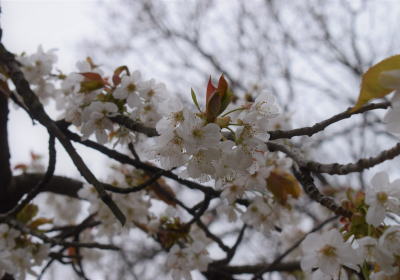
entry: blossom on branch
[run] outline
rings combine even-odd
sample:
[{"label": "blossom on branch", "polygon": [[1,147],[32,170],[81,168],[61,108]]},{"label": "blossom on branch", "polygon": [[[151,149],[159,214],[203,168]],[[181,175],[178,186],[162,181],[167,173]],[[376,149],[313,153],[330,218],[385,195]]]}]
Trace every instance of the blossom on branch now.
[{"label": "blossom on branch", "polygon": [[321,235],[316,233],[309,234],[302,243],[302,248],[306,255],[301,259],[301,269],[309,274],[313,268],[318,268],[325,275],[332,277],[338,277],[338,275],[342,273],[341,266],[343,265],[353,269],[359,272],[360,270],[358,266],[360,260],[354,249],[352,248],[351,244],[343,242],[343,237],[336,228],[326,232]]}]

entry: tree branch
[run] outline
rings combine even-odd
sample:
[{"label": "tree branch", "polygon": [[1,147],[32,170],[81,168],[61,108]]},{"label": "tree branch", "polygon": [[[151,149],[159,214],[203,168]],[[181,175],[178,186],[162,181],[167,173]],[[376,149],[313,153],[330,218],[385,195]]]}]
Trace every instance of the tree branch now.
[{"label": "tree branch", "polygon": [[269,131],[270,136],[270,140],[281,139],[286,138],[284,139],[289,139],[295,136],[307,136],[311,137],[312,135],[324,130],[328,126],[341,120],[349,118],[354,115],[363,113],[367,111],[378,109],[386,109],[390,106],[390,102],[384,102],[380,103],[374,103],[365,105],[355,112],[353,114],[348,112],[353,108],[351,107],[345,111],[341,113],[314,125],[310,127],[305,127],[291,130],[283,131],[281,130]]},{"label": "tree branch", "polygon": [[10,154],[8,140],[8,132],[7,128],[8,116],[9,111],[8,108],[8,98],[1,91],[0,93],[0,151],[0,196],[4,197],[6,193],[6,190],[11,181],[12,175],[10,168],[10,162],[9,164]]},{"label": "tree branch", "polygon": [[38,184],[32,189],[29,192],[25,199],[20,203],[16,205],[13,209],[9,211],[5,214],[0,214],[0,222],[4,220],[6,218],[14,215],[20,212],[34,197],[41,192],[41,191],[46,185],[52,177],[54,173],[56,161],[55,138],[50,133],[49,146],[49,163],[48,168],[45,174]]},{"label": "tree branch", "polygon": [[355,163],[344,164],[346,165],[336,163],[328,164],[322,164],[318,162],[309,160],[304,158],[301,154],[292,148],[290,146],[274,142],[267,142],[268,148],[272,151],[276,150],[284,153],[294,160],[298,164],[300,168],[305,168],[312,172],[322,173],[326,173],[332,175],[336,174],[339,175],[343,175],[355,172],[359,172],[377,165],[387,160],[390,160],[399,155],[400,155],[400,142],[395,146],[391,149],[382,151],[378,156],[365,159],[364,158],[360,159]]},{"label": "tree branch", "polygon": [[86,248],[96,248],[106,250],[120,250],[120,248],[114,245],[95,243],[89,243],[69,242],[63,241],[60,239],[54,238],[50,238],[44,234],[33,230],[29,228],[22,223],[15,219],[9,218],[6,221],[10,226],[19,230],[27,234],[29,234],[36,237],[41,239],[44,243],[48,243],[53,245],[58,245],[66,247],[70,247],[79,248],[81,247]]}]

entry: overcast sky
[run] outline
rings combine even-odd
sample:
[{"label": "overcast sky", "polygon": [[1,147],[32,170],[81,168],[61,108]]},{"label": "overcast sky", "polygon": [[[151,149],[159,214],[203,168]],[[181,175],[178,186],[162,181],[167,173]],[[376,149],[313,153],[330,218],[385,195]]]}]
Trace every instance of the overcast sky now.
[{"label": "overcast sky", "polygon": [[[56,0],[46,1],[38,1],[28,0],[24,1],[12,0],[1,0],[1,26],[3,30],[2,42],[10,52],[18,54],[25,52],[29,55],[35,52],[40,44],[46,52],[53,48],[57,48],[58,60],[57,67],[67,73],[74,71],[76,62],[86,58],[86,54],[78,49],[77,45],[86,36],[94,36],[99,30],[95,27],[96,12],[102,9],[96,9],[98,1],[83,0],[79,1],[60,1]],[[47,166],[47,148],[48,136],[46,130],[40,125],[33,126],[31,121],[25,112],[11,108],[9,119],[9,138],[11,153],[11,166],[22,163],[28,163],[30,150],[45,156],[44,162]],[[57,150],[58,154],[56,170],[56,174],[68,176],[79,176],[76,169],[62,147],[58,143]],[[84,153],[84,160],[95,174],[101,174],[105,162],[93,156],[99,153],[75,145],[80,153]],[[55,106],[45,107],[49,114],[54,118],[60,113],[50,109]]]}]

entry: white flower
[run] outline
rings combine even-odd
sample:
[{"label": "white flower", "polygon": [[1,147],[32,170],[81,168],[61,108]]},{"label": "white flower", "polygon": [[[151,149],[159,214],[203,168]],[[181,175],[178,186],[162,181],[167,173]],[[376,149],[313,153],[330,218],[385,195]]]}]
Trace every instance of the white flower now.
[{"label": "white flower", "polygon": [[[400,108],[396,108],[398,109],[390,110],[388,111],[383,120],[383,121],[386,125],[386,130],[394,134],[400,134]],[[400,93],[397,94],[400,96]]]},{"label": "white flower", "polygon": [[262,141],[266,141],[269,139],[269,135],[267,132],[266,128],[267,122],[258,122],[257,120],[258,112],[256,111],[248,114],[244,117],[243,122],[243,126],[238,127],[238,128],[235,133],[236,139],[248,140],[255,137],[260,140]]},{"label": "white flower", "polygon": [[271,209],[270,208],[264,201],[263,197],[259,196],[257,196],[252,203],[248,206],[247,210],[241,217],[242,221],[247,224],[251,224],[257,231],[260,230],[261,225],[264,221],[266,216],[267,216],[271,213]]},{"label": "white flower", "polygon": [[391,104],[394,110],[389,110],[385,116],[382,122],[386,123],[386,129],[390,132],[396,134],[400,134],[400,69],[396,69],[394,70],[381,72],[379,76],[379,81],[381,85],[389,89],[396,89],[394,96],[392,97]]},{"label": "white flower", "polygon": [[265,122],[269,119],[272,118],[276,118],[279,114],[279,109],[274,105],[275,99],[270,92],[266,91],[263,91],[255,100],[254,104],[250,107],[250,113],[253,112],[257,112],[257,119]]},{"label": "white flower", "polygon": [[52,98],[53,98],[55,93],[55,86],[51,83],[45,82],[47,81],[43,79],[39,79],[37,83],[37,85],[33,90],[35,93],[39,98],[39,99],[43,105],[47,105],[49,102],[51,97]]},{"label": "white flower", "polygon": [[159,230],[161,223],[159,219],[151,219],[147,224],[147,232],[148,236],[152,236],[156,234]]},{"label": "white flower", "polygon": [[85,73],[90,72],[100,74],[98,75],[103,76],[104,74],[104,73],[100,68],[96,67],[92,69],[92,68],[89,62],[87,61],[78,61],[76,64],[76,66],[78,69],[80,73]]},{"label": "white flower", "polygon": [[320,269],[317,269],[313,274],[311,280],[348,280],[348,276],[346,271],[344,268],[340,268],[332,275],[327,275],[323,273]]},{"label": "white flower", "polygon": [[169,250],[169,254],[166,261],[166,266],[168,269],[172,269],[172,276],[174,280],[179,280],[183,278],[187,280],[191,280],[190,270],[192,270],[192,266],[189,266],[190,261],[189,260],[189,254],[188,254],[186,249],[181,249],[178,244],[174,244]]},{"label": "white flower", "polygon": [[32,84],[37,84],[41,80],[43,76],[50,74],[52,67],[53,63],[57,62],[57,57],[55,54],[56,49],[53,49],[45,53],[40,45],[38,48],[36,53],[31,55],[29,58],[23,57],[17,57],[18,62],[19,62],[23,65],[22,70],[24,73],[26,79]]},{"label": "white flower", "polygon": [[43,260],[47,259],[50,252],[51,245],[49,244],[38,244],[35,246],[33,246],[33,254],[34,264],[40,266],[42,265]]},{"label": "white flower", "polygon": [[152,100],[159,103],[165,101],[166,97],[166,87],[164,83],[160,83],[156,84],[155,78],[150,80],[145,82],[140,83],[138,86],[138,90],[140,94],[140,95],[145,101],[149,101]]},{"label": "white flower", "polygon": [[96,190],[93,185],[87,184],[83,184],[81,189],[78,190],[77,194],[79,198],[85,199],[91,202],[97,201],[98,199],[98,194]]},{"label": "white flower", "polygon": [[366,218],[366,222],[373,225],[374,227],[378,227],[382,223],[386,216],[386,206],[393,212],[398,215],[400,215],[400,203],[399,199],[400,195],[400,179],[396,180],[391,184],[389,184],[389,178],[387,172],[379,172],[372,178],[371,182],[372,188],[371,187],[367,189],[365,199],[365,203],[370,206],[367,213]]},{"label": "white flower", "polygon": [[220,142],[221,137],[220,128],[217,124],[213,123],[206,124],[192,113],[187,116],[188,117],[176,130],[179,135],[183,138],[185,146],[187,153],[193,155],[197,154],[200,149],[216,148]]},{"label": "white flower", "polygon": [[153,127],[157,126],[156,125],[162,117],[159,113],[157,113],[158,108],[158,104],[155,103],[151,101],[148,102],[139,104],[137,108],[133,110],[129,117],[134,120],[140,119],[139,120],[146,126]]},{"label": "white flower", "polygon": [[270,130],[288,130],[292,129],[290,122],[292,115],[293,114],[289,113],[285,112],[287,113],[281,113],[275,118],[269,119],[268,122],[267,129]]},{"label": "white flower", "polygon": [[184,108],[180,101],[175,99],[171,99],[159,106],[157,112],[164,117],[157,122],[156,129],[161,135],[165,130],[169,129],[173,130],[182,122],[189,117],[190,112],[186,105]]},{"label": "white flower", "polygon": [[98,143],[103,145],[107,142],[108,136],[105,130],[113,131],[113,125],[111,121],[107,117],[111,117],[117,115],[118,107],[113,103],[108,102],[104,103],[97,101],[93,102],[89,106],[84,109],[84,115],[86,119],[91,119],[86,123],[84,125],[81,131],[83,135],[81,140],[87,140],[92,133],[95,132]]},{"label": "white flower", "polygon": [[377,239],[373,238],[369,236],[367,236],[360,239],[357,239],[357,243],[361,246],[356,249],[356,251],[358,256],[368,262],[377,262],[380,267],[387,275],[391,275],[395,273],[394,268],[392,264],[394,260],[393,254],[381,247],[377,243]]},{"label": "white flower", "polygon": [[236,222],[237,220],[237,215],[236,211],[238,211],[238,207],[237,209],[234,205],[228,204],[230,205],[219,205],[216,209],[218,215],[226,214],[228,217],[228,221],[231,222]]},{"label": "white flower", "polygon": [[267,86],[258,76],[256,79],[250,80],[246,82],[246,92],[251,94],[256,93],[263,90],[267,88]]},{"label": "white flower", "polygon": [[386,229],[384,233],[379,239],[379,246],[395,255],[399,256],[400,254],[400,226],[390,226],[390,227]]},{"label": "white flower", "polygon": [[[266,144],[263,142],[269,140],[269,135],[266,130],[265,123],[257,121],[257,112],[253,112],[247,115],[246,115],[243,121],[243,126],[238,127],[235,133],[236,141],[239,144],[238,147],[242,154],[242,159],[240,163],[240,168],[243,172],[253,166],[253,168],[249,171],[252,173],[258,169],[258,161],[262,167],[265,161],[264,158],[264,152],[268,151]],[[254,166],[256,164],[257,162],[257,166]]]},{"label": "white flower", "polygon": [[113,148],[115,148],[118,143],[123,146],[134,142],[134,138],[135,136],[130,130],[123,126],[120,126],[120,127],[117,132],[115,137],[118,139],[114,144]]},{"label": "white flower", "polygon": [[328,275],[332,277],[340,272],[340,266],[343,265],[347,266],[359,272],[360,270],[357,264],[359,263],[359,259],[355,251],[349,243],[343,243],[343,237],[337,229],[333,229],[322,234],[312,233],[308,235],[302,243],[302,248],[306,255],[301,260],[301,266],[302,270],[309,273],[314,268],[319,267],[319,268],[323,274]]},{"label": "white flower", "polygon": [[126,76],[126,75],[122,77],[120,87],[119,87],[114,91],[113,96],[117,99],[127,99],[126,103],[127,101],[128,106],[132,108],[137,107],[141,104],[141,100],[140,100],[138,88],[141,78],[141,73],[137,70],[130,75],[132,76]]},{"label": "white flower", "polygon": [[211,261],[211,260],[208,255],[205,244],[200,241],[197,240],[193,242],[190,247],[185,250],[189,253],[189,258],[190,266],[194,268],[192,269],[197,269],[200,271],[207,271],[208,267],[208,265]]},{"label": "white flower", "polygon": [[14,268],[10,258],[11,255],[9,250],[3,250],[5,251],[0,251],[0,278],[1,280],[5,273],[14,274]]},{"label": "white flower", "polygon": [[220,159],[213,161],[214,166],[216,171],[215,176],[215,184],[216,188],[220,187],[224,183],[228,181],[232,181],[236,178],[237,174],[237,170],[239,169],[239,165],[242,158],[240,157],[242,154],[238,152],[235,142],[229,140],[223,141],[218,145],[220,152]]},{"label": "white flower", "polygon": [[189,156],[184,153],[184,149],[183,140],[175,131],[168,130],[155,139],[156,144],[145,149],[143,153],[148,153],[147,159],[158,159],[162,168],[169,170],[174,167],[181,166],[185,165],[189,160]]},{"label": "white flower", "polygon": [[246,176],[247,179],[245,185],[245,189],[248,190],[252,190],[253,186],[256,190],[262,192],[266,189],[267,185],[266,179],[270,176],[270,171],[268,167],[262,167],[257,171],[253,174]]},{"label": "white flower", "polygon": [[214,175],[215,171],[215,167],[212,163],[213,160],[217,160],[219,157],[219,149],[214,148],[210,148],[205,150],[199,150],[196,154],[191,157],[188,163],[187,168],[187,172],[190,177],[194,179],[197,179],[202,182],[207,182],[211,179],[210,175]]},{"label": "white flower", "polygon": [[84,80],[83,76],[76,73],[72,73],[66,77],[67,78],[63,80],[61,84],[61,89],[56,91],[56,107],[58,110],[62,110],[68,106],[70,102],[74,102],[76,104],[75,98],[79,98],[81,103],[83,103],[84,98],[84,94],[82,93],[78,93],[81,87],[80,83]]},{"label": "white flower", "polygon": [[11,228],[6,224],[0,224],[0,250],[3,249],[11,249],[15,247],[16,246],[15,239],[16,238],[20,235],[20,231],[13,228]]},{"label": "white flower", "polygon": [[12,250],[11,253],[11,260],[14,266],[17,270],[13,277],[19,280],[24,280],[26,276],[26,272],[34,276],[38,277],[40,275],[38,275],[31,269],[32,265],[33,265],[32,260],[33,257],[31,252],[25,249],[19,248],[20,249]]},{"label": "white flower", "polygon": [[371,275],[370,276],[370,280],[398,280],[399,278],[399,273],[398,275],[399,267],[394,267],[395,274],[394,274],[390,276],[386,275],[384,271],[380,271]]},{"label": "white flower", "polygon": [[227,199],[230,204],[231,204],[236,201],[237,197],[242,198],[243,195],[245,190],[244,188],[244,184],[246,179],[245,177],[240,177],[234,181],[226,184],[223,191],[220,196],[223,199]]}]

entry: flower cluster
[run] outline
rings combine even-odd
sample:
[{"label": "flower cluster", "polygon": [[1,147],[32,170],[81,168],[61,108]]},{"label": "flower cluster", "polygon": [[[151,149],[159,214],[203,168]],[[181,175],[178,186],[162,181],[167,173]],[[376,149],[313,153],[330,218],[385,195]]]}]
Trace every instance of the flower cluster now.
[{"label": "flower cluster", "polygon": [[[240,106],[233,104],[234,95],[222,74],[216,87],[209,79],[206,91],[206,103],[203,109],[198,103],[195,91],[191,92],[194,106],[185,105],[179,100],[168,97],[165,84],[157,82],[153,79],[143,81],[139,70],[131,71],[125,66],[118,67],[111,77],[107,77],[102,70],[89,59],[76,63],[78,71],[67,75],[50,73],[57,58],[53,50],[45,53],[40,46],[36,54],[17,57],[25,76],[42,102],[46,103],[54,97],[58,111],[63,111],[62,117],[81,131],[83,140],[87,140],[94,134],[98,143],[102,145],[115,141],[113,146],[145,143],[142,152],[148,160],[153,160],[165,170],[177,169],[179,178],[206,182],[213,181],[215,188],[220,192],[221,204],[215,209],[218,214],[226,214],[230,223],[239,220],[257,230],[269,234],[277,227],[281,228],[290,222],[294,199],[299,198],[301,191],[297,181],[291,174],[292,161],[278,153],[268,151],[266,143],[270,138],[269,130],[290,129],[288,114],[280,114],[272,94],[265,89],[265,85],[249,85],[246,98],[247,103]],[[380,172],[373,177],[370,188],[353,198],[350,194],[342,206],[353,213],[351,218],[342,217],[341,222],[345,225],[339,230],[333,229],[322,234],[310,233],[301,245],[305,254],[300,263],[305,272],[315,270],[311,279],[348,279],[345,267],[362,272],[371,279],[384,279],[399,274],[398,261],[400,257],[400,227],[383,224],[387,211],[400,216],[400,180],[389,183],[388,173]],[[186,224],[172,211],[157,215],[149,211],[154,200],[162,200],[173,209],[178,205],[175,201],[166,199],[156,186],[161,184],[168,194],[174,198],[174,193],[162,178],[142,190],[110,195],[127,218],[126,227],[122,228],[110,209],[101,202],[93,186],[86,185],[78,191],[78,196],[90,203],[88,213],[101,220],[101,224],[93,230],[82,232],[83,240],[90,241],[96,237],[113,236],[118,232],[137,227],[159,241],[169,252],[165,265],[175,279],[191,279],[190,272],[195,269],[205,271],[211,261],[207,248],[210,241],[203,232],[190,223]],[[41,264],[49,252],[49,246],[31,242],[28,235],[0,223],[0,279],[6,272],[18,279],[25,279],[25,273],[36,274],[30,267]],[[397,90],[391,101],[393,109],[386,114],[384,121],[389,132],[400,133],[400,69],[380,73],[379,82],[383,88]],[[111,186],[123,190],[137,186],[149,179],[149,175],[136,169],[120,166],[108,181]],[[121,116],[130,119],[156,131],[160,135],[149,140],[114,122]],[[29,213],[36,213],[38,209],[30,205],[18,215],[19,220],[35,229],[42,224],[53,222],[45,219],[33,220]],[[55,209],[65,221],[72,222],[78,211],[70,213],[59,207]],[[8,78],[0,73],[1,82]],[[251,96],[254,92],[259,93],[255,99]],[[37,164],[32,170],[37,170],[41,165]],[[36,164],[39,159],[31,157]],[[24,171],[29,167],[20,165]],[[369,270],[373,263],[374,271]]]},{"label": "flower cluster", "polygon": [[[324,277],[331,277],[337,279],[347,279],[347,273],[341,266],[346,266],[357,271],[362,267],[364,275],[368,275],[369,279],[388,279],[391,277],[398,277],[399,273],[399,268],[396,261],[400,256],[400,246],[398,245],[400,240],[400,226],[393,226],[382,224],[386,216],[386,211],[399,215],[400,213],[398,209],[400,204],[399,187],[399,179],[390,184],[387,172],[379,172],[372,179],[371,184],[366,193],[361,192],[354,198],[348,193],[349,201],[344,201],[344,207],[353,212],[352,219],[342,218],[344,225],[341,229],[343,236],[338,230],[333,229],[320,235],[315,233],[308,235],[302,244],[303,250],[306,254],[301,261],[302,270],[310,272],[312,268],[320,268],[313,275],[313,279],[321,279]],[[354,249],[349,243],[343,241],[352,238],[358,246]],[[371,272],[366,264],[374,264],[375,269]]]},{"label": "flower cluster", "polygon": [[[11,275],[16,279],[21,280],[25,279],[27,273],[37,277],[38,275],[34,270],[33,272],[32,267],[42,265],[43,260],[47,259],[50,248],[50,244],[43,244],[32,242],[31,238],[25,234],[23,234],[18,230],[11,228],[6,224],[0,224],[0,279],[7,273]],[[26,212],[32,210],[32,205],[29,206],[23,210],[26,218]],[[36,219],[36,223],[30,219],[26,222],[31,225],[34,224],[40,225]],[[20,221],[25,219],[19,214]]]},{"label": "flower cluster", "polygon": [[186,280],[191,280],[190,271],[196,269],[200,271],[206,271],[211,260],[208,256],[208,252],[203,242],[197,240],[185,248],[181,248],[176,244],[171,247],[167,260],[166,265],[168,269],[172,270],[172,278],[175,280],[185,279]]}]

